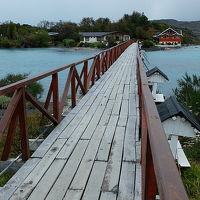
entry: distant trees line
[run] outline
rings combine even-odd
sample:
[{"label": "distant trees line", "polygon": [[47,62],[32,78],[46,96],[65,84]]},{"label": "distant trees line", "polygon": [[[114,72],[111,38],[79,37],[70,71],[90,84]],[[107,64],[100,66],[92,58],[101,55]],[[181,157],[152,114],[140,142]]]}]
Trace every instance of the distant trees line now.
[{"label": "distant trees line", "polygon": [[[168,27],[168,25],[163,23],[150,21],[143,13],[133,12],[131,15],[125,14],[121,19],[116,22],[111,22],[110,18],[102,18],[94,19],[90,17],[83,18],[79,24],[71,22],[66,22],[62,21],[56,22],[52,22],[44,20],[39,23],[37,27],[25,24],[22,25],[11,22],[7,22],[0,24],[0,47],[8,48],[9,47],[42,47],[62,45],[66,44],[66,39],[75,40],[70,44],[76,44],[80,42],[80,37],[79,32],[86,32],[101,31],[105,32],[110,31],[119,31],[124,32],[130,35],[132,39],[151,40],[154,33],[162,31]],[[48,34],[48,32],[57,32],[60,34],[53,39],[48,35]],[[187,39],[191,37],[186,37]]]}]

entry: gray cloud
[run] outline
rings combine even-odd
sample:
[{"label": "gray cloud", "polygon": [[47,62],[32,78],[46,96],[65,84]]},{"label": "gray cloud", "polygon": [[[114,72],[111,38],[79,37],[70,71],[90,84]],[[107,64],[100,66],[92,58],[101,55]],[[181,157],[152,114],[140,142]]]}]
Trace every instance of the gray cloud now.
[{"label": "gray cloud", "polygon": [[200,4],[199,0],[156,0],[0,0],[0,22],[11,20],[15,22],[23,23],[36,24],[40,21],[45,19],[52,21],[57,21],[59,20],[81,22],[79,21],[84,17],[88,17],[88,16],[96,18],[101,17],[108,17],[112,20],[117,20],[122,17],[125,13],[130,14],[134,11],[144,12],[146,16],[151,19],[172,18],[180,20],[200,20]]}]

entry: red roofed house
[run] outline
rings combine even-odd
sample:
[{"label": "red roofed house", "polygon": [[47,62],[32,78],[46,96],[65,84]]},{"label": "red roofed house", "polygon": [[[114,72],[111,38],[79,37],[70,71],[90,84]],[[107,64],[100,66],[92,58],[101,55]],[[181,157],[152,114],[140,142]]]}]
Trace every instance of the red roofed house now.
[{"label": "red roofed house", "polygon": [[156,36],[159,42],[159,46],[162,45],[162,46],[165,45],[173,47],[180,46],[181,46],[181,43],[183,38],[182,31],[179,33],[173,29],[171,28],[169,28],[167,29],[161,33]]}]

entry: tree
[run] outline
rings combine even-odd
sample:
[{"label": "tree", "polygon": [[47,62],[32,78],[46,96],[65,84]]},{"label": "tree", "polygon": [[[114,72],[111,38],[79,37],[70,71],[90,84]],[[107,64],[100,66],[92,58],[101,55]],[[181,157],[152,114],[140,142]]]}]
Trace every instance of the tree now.
[{"label": "tree", "polygon": [[197,116],[198,120],[200,120],[200,76],[195,75],[189,76],[186,72],[185,74],[182,78],[177,81],[178,85],[178,87],[173,90],[176,97],[178,101],[188,108],[190,110],[191,110],[194,115]]},{"label": "tree", "polygon": [[7,34],[8,38],[13,40],[17,38],[17,34],[16,25],[12,22],[10,22],[7,29]]},{"label": "tree", "polygon": [[39,22],[38,27],[45,29],[51,29],[54,25],[55,27],[55,23],[54,22],[50,22],[46,20],[43,20]]},{"label": "tree", "polygon": [[95,21],[93,18],[89,17],[85,18],[83,18],[79,25],[80,26],[80,30],[86,32],[94,31]]},{"label": "tree", "polygon": [[[22,80],[26,78],[28,78],[28,76],[29,74],[24,73],[26,74],[7,74],[5,78],[1,79],[0,80],[0,87],[2,87],[16,82]],[[38,99],[42,97],[41,96],[43,92],[43,87],[40,83],[36,82],[33,83],[28,85],[27,84],[27,89],[34,97]],[[5,94],[10,97],[11,96],[13,95],[11,94]]]},{"label": "tree", "polygon": [[65,22],[61,21],[57,23],[56,22],[55,26],[53,26],[50,30],[54,32],[58,32],[59,33],[58,40],[63,41],[63,40],[68,38],[69,39],[74,39],[77,43],[80,40],[79,31],[78,27],[76,23],[69,22]]},{"label": "tree", "polygon": [[24,36],[23,41],[23,46],[26,47],[45,47],[49,46],[50,38],[47,32],[45,31],[39,31],[39,32],[28,34]]}]

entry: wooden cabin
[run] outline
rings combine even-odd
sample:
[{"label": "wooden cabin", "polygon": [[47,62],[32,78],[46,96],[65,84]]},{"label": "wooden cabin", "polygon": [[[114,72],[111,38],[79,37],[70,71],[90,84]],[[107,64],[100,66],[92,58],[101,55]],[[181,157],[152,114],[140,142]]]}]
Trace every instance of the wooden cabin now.
[{"label": "wooden cabin", "polygon": [[159,43],[158,47],[159,46],[163,46],[174,47],[180,47],[181,45],[181,43],[183,39],[182,31],[179,32],[171,28],[169,28],[160,33],[156,35],[154,35],[154,39],[155,37]]},{"label": "wooden cabin", "polygon": [[120,32],[116,31],[112,32],[82,32],[78,33],[81,35],[81,40],[80,42],[84,43],[88,42],[86,43],[104,42],[107,42],[107,38],[108,36],[112,36],[116,42],[119,41],[125,41],[130,40],[130,35]]},{"label": "wooden cabin", "polygon": [[[189,162],[185,160],[186,155],[183,155],[184,151],[180,149],[182,149],[181,144],[178,144],[178,140],[179,136],[192,138],[196,137],[196,132],[197,134],[200,130],[200,125],[198,121],[195,118],[190,111],[183,107],[176,99],[176,98],[171,96],[171,97],[165,100],[166,101],[158,105],[157,106],[158,112],[160,116],[161,121],[166,134],[169,140],[172,153],[174,157],[179,159],[178,163],[189,163]],[[184,167],[190,167],[190,165],[184,165],[186,166],[181,166]]]},{"label": "wooden cabin", "polygon": [[159,68],[155,67],[150,70],[146,72],[147,77],[148,81],[148,83],[152,92],[152,95],[154,99],[155,103],[159,103],[164,102],[165,98],[164,100],[164,95],[162,94],[157,93],[157,87],[158,83],[163,83],[169,80],[166,74],[162,72]]}]

